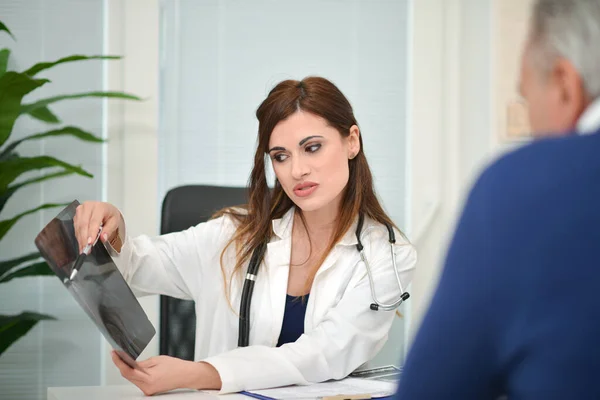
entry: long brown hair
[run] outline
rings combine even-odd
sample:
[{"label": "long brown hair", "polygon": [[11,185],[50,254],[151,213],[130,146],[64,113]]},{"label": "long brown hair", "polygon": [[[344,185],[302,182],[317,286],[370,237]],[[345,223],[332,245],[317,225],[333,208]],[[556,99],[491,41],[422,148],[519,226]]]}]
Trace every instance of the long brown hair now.
[{"label": "long brown hair", "polygon": [[[299,110],[322,117],[344,137],[348,136],[353,125],[358,125],[350,103],[338,88],[329,80],[319,77],[307,77],[301,81],[285,80],[276,85],[257,109],[256,115],[259,122],[258,135],[258,143],[254,159],[254,164],[249,181],[249,198],[245,211],[229,208],[220,211],[216,216],[229,215],[238,222],[237,230],[221,254],[221,267],[227,292],[228,281],[223,262],[224,255],[230,245],[236,243],[236,263],[229,279],[233,277],[249,259],[255,249],[273,237],[272,220],[281,218],[294,204],[284,191],[277,180],[272,191],[268,186],[265,167],[268,157],[268,146],[271,134],[275,126]],[[342,197],[335,229],[330,242],[321,259],[309,274],[305,289],[309,290],[317,270],[338,241],[343,237],[360,213],[382,224],[395,225],[383,210],[374,191],[372,175],[364,152],[361,134],[359,153],[349,161],[349,180]]]}]

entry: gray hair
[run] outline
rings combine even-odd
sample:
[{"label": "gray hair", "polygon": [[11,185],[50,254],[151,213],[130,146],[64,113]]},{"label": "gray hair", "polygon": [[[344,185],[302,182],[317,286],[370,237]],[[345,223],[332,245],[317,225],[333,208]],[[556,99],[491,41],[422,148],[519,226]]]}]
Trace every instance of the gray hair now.
[{"label": "gray hair", "polygon": [[536,0],[533,6],[531,26],[531,40],[532,48],[540,67],[547,70],[554,60],[559,57],[567,58],[578,71],[582,79],[587,94],[594,99],[600,96],[600,0]]}]

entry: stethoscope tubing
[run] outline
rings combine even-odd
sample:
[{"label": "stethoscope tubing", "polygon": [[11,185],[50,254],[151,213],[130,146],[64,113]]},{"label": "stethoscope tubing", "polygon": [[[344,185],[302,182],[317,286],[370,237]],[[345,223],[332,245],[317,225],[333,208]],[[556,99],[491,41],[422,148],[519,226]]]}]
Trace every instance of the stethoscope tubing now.
[{"label": "stethoscope tubing", "polygon": [[[238,346],[243,347],[249,346],[250,316],[250,308],[253,291],[257,277],[258,269],[266,251],[266,243],[263,243],[253,251],[243,286],[240,304]],[[395,239],[393,228],[390,224],[385,224],[388,231],[392,262],[400,294],[399,298],[393,302],[388,304],[380,302],[377,298],[371,268],[366,258],[360,236],[362,232],[362,228],[364,221],[364,215],[360,213],[356,231],[357,243],[356,247],[365,266],[367,271],[373,303],[370,304],[370,309],[376,311],[380,310],[389,311],[394,310],[411,296],[403,289],[397,266],[394,249]]]}]

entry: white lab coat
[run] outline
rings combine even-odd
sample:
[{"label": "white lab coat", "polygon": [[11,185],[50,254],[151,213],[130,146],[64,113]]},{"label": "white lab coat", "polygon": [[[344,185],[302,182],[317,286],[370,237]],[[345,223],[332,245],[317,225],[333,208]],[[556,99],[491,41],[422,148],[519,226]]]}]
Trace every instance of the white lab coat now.
[{"label": "white lab coat", "polygon": [[[309,296],[304,324],[304,334],[295,342],[276,347],[283,320],[288,279],[293,219],[293,208],[280,219],[273,221],[274,236],[268,245],[264,260],[259,269],[251,305],[250,347],[237,348],[238,332],[238,314],[242,284],[241,279],[234,279],[231,290],[232,310],[225,296],[220,260],[222,250],[235,231],[234,220],[226,216],[203,223],[184,231],[156,237],[143,236],[125,239],[120,255],[112,252],[118,267],[136,295],[159,294],[194,300],[197,319],[195,351],[195,360],[208,362],[216,368],[222,380],[222,393],[341,379],[375,356],[385,343],[395,315],[394,311],[372,311],[369,307],[372,301],[367,271],[356,248],[355,223],[326,259],[316,275]],[[378,299],[382,302],[392,302],[399,294],[393,269],[386,227],[365,217],[361,240],[373,273]],[[410,282],[416,263],[416,250],[397,233],[395,251],[400,277],[405,288]],[[235,246],[230,246],[224,258],[224,265],[231,270],[235,264]]]}]

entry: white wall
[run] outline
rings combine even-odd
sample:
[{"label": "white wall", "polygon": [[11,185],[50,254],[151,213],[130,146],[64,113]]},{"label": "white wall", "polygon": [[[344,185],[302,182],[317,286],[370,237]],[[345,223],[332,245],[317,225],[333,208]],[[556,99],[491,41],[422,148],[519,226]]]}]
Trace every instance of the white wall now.
[{"label": "white wall", "polygon": [[486,143],[489,133],[489,103],[487,86],[489,82],[489,60],[485,46],[489,37],[489,29],[485,27],[489,19],[489,1],[432,0],[414,1],[411,108],[411,187],[411,232],[419,253],[418,271],[412,287],[410,336],[414,335],[426,310],[437,281],[451,232],[461,203],[464,190],[468,188],[476,160],[486,154],[488,147]]},{"label": "white wall", "polygon": [[[106,200],[118,206],[125,217],[129,235],[149,234],[158,235],[157,169],[158,89],[158,75],[159,9],[158,0],[106,0],[107,6],[107,44],[106,53],[124,55],[123,62],[108,70],[107,83],[110,90],[124,90],[138,95],[143,98],[144,102],[116,104],[108,108],[107,119],[108,132],[107,187]],[[120,384],[125,382],[111,360],[109,346],[103,339],[103,384]],[[158,296],[151,296],[138,299],[158,333],[159,327],[159,303]],[[140,360],[158,354],[158,334],[140,356]]]},{"label": "white wall", "polygon": [[[435,289],[448,244],[465,197],[474,180],[485,166],[495,157],[523,143],[504,140],[498,129],[505,129],[506,103],[514,99],[518,76],[518,57],[525,32],[530,1],[513,0],[414,0],[412,71],[410,149],[411,158],[410,177],[411,210],[410,219],[411,233],[415,240],[419,253],[418,271],[412,288],[410,337],[416,332]],[[507,25],[513,26],[510,34],[498,29]],[[497,51],[501,43],[503,51]]]},{"label": "white wall", "polygon": [[410,68],[409,135],[408,155],[409,159],[409,185],[408,192],[410,197],[409,220],[409,236],[417,248],[419,260],[414,280],[411,286],[411,298],[407,304],[409,309],[410,336],[418,325],[438,271],[443,232],[439,219],[443,201],[442,182],[444,170],[442,155],[444,127],[449,128],[444,112],[446,103],[444,97],[445,72],[449,63],[444,59],[445,51],[444,37],[445,33],[446,5],[457,1],[439,0],[421,0],[412,2],[412,20]]}]

